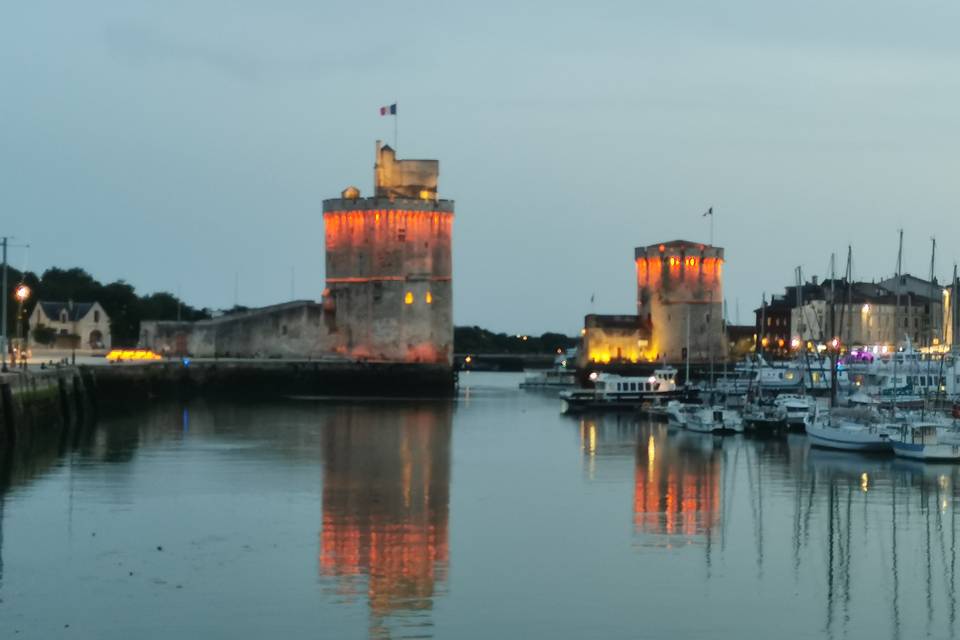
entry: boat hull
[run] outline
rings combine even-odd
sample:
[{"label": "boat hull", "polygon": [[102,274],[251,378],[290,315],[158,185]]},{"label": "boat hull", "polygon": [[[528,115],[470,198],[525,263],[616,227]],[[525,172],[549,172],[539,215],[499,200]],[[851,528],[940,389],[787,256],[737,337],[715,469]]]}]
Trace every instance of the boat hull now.
[{"label": "boat hull", "polygon": [[937,443],[935,444],[916,444],[897,441],[893,441],[892,445],[894,453],[899,457],[917,460],[932,461],[955,462],[960,461],[960,444]]},{"label": "boat hull", "polygon": [[806,431],[811,445],[821,448],[849,451],[868,452],[889,452],[891,448],[891,443],[888,437],[884,434],[864,428],[860,429],[844,427],[835,427],[807,424]]}]

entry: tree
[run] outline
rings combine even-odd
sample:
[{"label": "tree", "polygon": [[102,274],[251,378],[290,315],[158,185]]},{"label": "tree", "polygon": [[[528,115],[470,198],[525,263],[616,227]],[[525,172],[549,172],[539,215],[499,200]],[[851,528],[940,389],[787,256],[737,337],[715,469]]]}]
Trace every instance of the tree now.
[{"label": "tree", "polygon": [[[45,270],[40,278],[30,272],[23,274],[12,268],[8,270],[8,281],[11,287],[10,296],[17,283],[24,282],[34,290],[24,309],[24,315],[29,318],[38,300],[57,302],[100,302],[110,319],[112,342],[118,346],[134,346],[139,338],[141,319],[175,320],[179,309],[180,317],[185,320],[195,320],[210,317],[210,313],[185,305],[170,293],[157,293],[141,297],[136,294],[134,287],[122,280],[104,285],[83,269],[74,267],[69,269],[53,268]],[[17,305],[15,301],[8,308],[8,328],[14,328]]]},{"label": "tree", "polygon": [[32,330],[32,338],[35,343],[43,345],[52,345],[56,338],[56,332],[53,328],[40,324],[39,324]]}]

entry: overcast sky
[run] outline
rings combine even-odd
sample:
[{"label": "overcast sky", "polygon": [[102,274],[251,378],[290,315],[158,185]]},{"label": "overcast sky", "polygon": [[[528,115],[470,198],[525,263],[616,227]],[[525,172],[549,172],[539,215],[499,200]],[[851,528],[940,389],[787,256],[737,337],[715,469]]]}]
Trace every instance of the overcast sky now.
[{"label": "overcast sky", "polygon": [[577,331],[595,293],[595,312],[635,313],[634,247],[676,238],[709,240],[708,205],[716,211],[716,241],[726,249],[725,291],[732,321],[749,322],[763,292],[782,292],[797,265],[822,276],[835,250],[840,270],[848,242],[853,244],[855,277],[877,280],[894,272],[898,226],[905,227],[905,269],[925,276],[929,269],[931,234],[938,236],[938,273],[947,278],[957,258],[960,118],[960,5],[953,1],[773,2],[766,0],[673,0],[669,2],[418,2],[189,0],[52,2],[33,0],[5,5],[0,30],[0,232],[32,243],[29,253],[10,251],[16,267],[82,266],[104,282],[123,277],[142,292],[179,290],[190,305],[232,306],[237,273],[240,304],[259,305],[289,300],[293,272],[297,298],[318,298],[324,286],[322,202],[350,184],[371,190],[374,140],[392,141],[393,121],[378,116],[378,106],[399,102],[399,157],[440,159],[440,195],[455,199],[455,322],[511,332]]}]

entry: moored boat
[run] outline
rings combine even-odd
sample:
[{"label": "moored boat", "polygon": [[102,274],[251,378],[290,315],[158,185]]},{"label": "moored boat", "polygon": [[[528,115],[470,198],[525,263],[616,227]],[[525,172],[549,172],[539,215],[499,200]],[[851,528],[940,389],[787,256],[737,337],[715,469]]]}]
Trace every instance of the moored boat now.
[{"label": "moored boat", "polygon": [[594,387],[563,390],[560,394],[566,412],[589,409],[594,410],[623,410],[644,408],[655,402],[662,402],[666,399],[678,398],[686,393],[676,385],[677,369],[670,367],[656,369],[650,376],[624,376],[606,373],[594,373],[589,376]]},{"label": "moored boat", "polygon": [[790,394],[781,394],[775,398],[774,403],[782,420],[788,428],[797,429],[801,429],[805,427],[807,421],[807,417],[812,414],[815,404],[813,398],[804,395]]},{"label": "moored boat", "polygon": [[822,448],[866,452],[888,452],[892,449],[889,429],[879,421],[878,416],[872,412],[862,411],[854,412],[835,409],[829,413],[821,413],[817,410],[807,418],[805,429],[811,445]]},{"label": "moored boat", "polygon": [[946,426],[936,421],[919,421],[904,423],[895,430],[891,440],[894,453],[898,456],[911,459],[927,461],[941,461],[960,462],[960,429],[953,425]]},{"label": "moored boat", "polygon": [[743,421],[738,411],[717,405],[711,405],[699,408],[690,412],[685,425],[688,430],[698,432],[712,432],[716,433],[729,432],[743,432],[744,428]]}]

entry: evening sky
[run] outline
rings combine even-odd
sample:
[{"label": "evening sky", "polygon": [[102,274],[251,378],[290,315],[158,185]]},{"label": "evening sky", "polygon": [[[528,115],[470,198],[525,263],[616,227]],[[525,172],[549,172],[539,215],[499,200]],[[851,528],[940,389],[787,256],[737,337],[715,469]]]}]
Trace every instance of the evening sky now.
[{"label": "evening sky", "polygon": [[730,320],[748,323],[762,292],[781,291],[800,264],[808,274],[825,275],[831,251],[841,260],[852,242],[855,277],[871,280],[893,274],[898,226],[905,227],[905,268],[924,277],[929,269],[931,235],[938,236],[937,273],[944,280],[959,256],[957,156],[960,104],[960,4],[943,1],[803,2],[680,0],[669,2],[530,2],[192,1],[56,2],[33,0],[4,7],[0,42],[0,234],[13,234],[33,248],[11,250],[11,263],[37,271],[52,266],[82,266],[103,282],[124,278],[142,292],[179,291],[192,306],[223,307],[239,303],[257,305],[318,296],[324,288],[321,202],[352,183],[370,193],[375,139],[393,143],[393,120],[378,116],[379,106],[398,102],[399,157],[440,159],[440,195],[455,199],[455,321],[511,332],[577,331],[586,312],[629,313],[635,310],[633,247],[676,238],[709,240],[708,206],[714,207],[716,240],[727,250],[725,281]]}]

